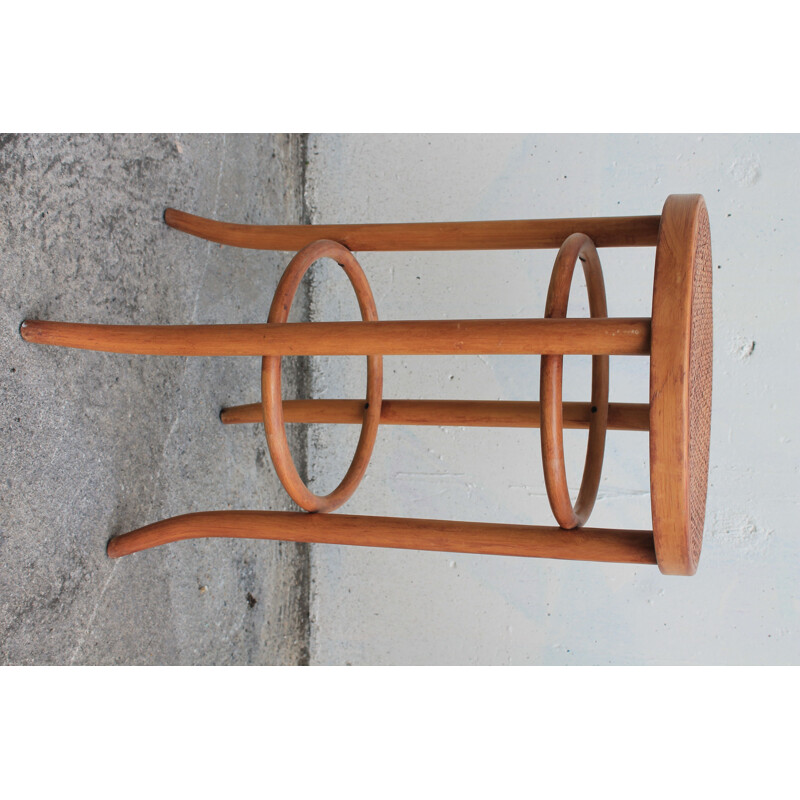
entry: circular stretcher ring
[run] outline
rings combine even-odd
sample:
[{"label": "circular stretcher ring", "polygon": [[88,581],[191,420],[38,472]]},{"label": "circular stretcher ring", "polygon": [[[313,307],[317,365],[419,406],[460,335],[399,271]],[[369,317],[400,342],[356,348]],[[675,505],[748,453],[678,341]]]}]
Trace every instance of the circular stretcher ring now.
[{"label": "circular stretcher ring", "polygon": [[[586,458],[580,490],[574,508],[571,503],[566,476],[563,442],[562,395],[563,355],[542,355],[540,381],[541,429],[542,456],[546,488],[551,508],[561,528],[571,529],[581,526],[588,520],[596,499],[602,469],[608,416],[609,356],[592,356],[592,415],[590,423]],[[601,266],[595,245],[589,237],[577,232],[566,239],[558,252],[551,277],[544,318],[565,318],[574,268],[578,259],[582,261],[587,285],[591,317],[607,317],[607,306]]]},{"label": "circular stretcher ring", "polygon": [[[336,509],[349,499],[363,478],[372,453],[380,421],[383,383],[382,355],[368,355],[367,360],[367,393],[361,433],[351,465],[340,484],[327,496],[319,496],[311,492],[299,476],[291,455],[285,431],[281,387],[281,356],[264,356],[262,360],[262,403],[267,443],[278,476],[287,492],[300,507],[310,512],[324,512]],[[343,268],[355,292],[363,321],[377,321],[378,317],[375,302],[365,274],[353,254],[341,244],[330,240],[319,240],[308,245],[297,253],[286,268],[274,295],[268,318],[268,323],[283,323],[287,321],[294,297],[301,280],[312,263],[323,257],[331,257]]]}]

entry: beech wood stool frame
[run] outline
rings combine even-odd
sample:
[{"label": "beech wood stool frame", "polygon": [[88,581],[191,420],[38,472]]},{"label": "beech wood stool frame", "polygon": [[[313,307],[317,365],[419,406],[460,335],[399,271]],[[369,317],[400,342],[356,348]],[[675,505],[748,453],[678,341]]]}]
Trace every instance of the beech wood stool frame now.
[{"label": "beech wood stool frame", "polygon": [[[206,511],[167,519],[110,539],[107,554],[117,557],[178,540],[203,537],[236,537],[658,565],[664,574],[694,575],[701,551],[705,511],[710,428],[712,332],[710,232],[705,204],[701,195],[671,195],[657,216],[419,224],[258,226],[218,222],[171,209],[164,214],[168,226],[220,244],[264,250],[299,250],[280,280],[266,324],[149,326],[88,324],[25,320],[20,333],[29,342],[109,352],[157,355],[262,355],[262,403],[222,409],[223,424],[263,422],[276,472],[290,496],[308,512],[328,512],[342,505],[355,491],[366,470],[380,424],[540,427],[546,491],[558,526],[500,524],[318,513],[259,511]],[[415,321],[379,321],[369,284],[352,251],[527,249],[559,248],[542,319]],[[382,400],[382,355],[541,354],[540,402]],[[649,431],[652,531],[583,528],[596,501],[607,429]],[[293,464],[283,427],[286,422],[362,423],[362,431],[351,466],[337,488],[324,498],[307,489]],[[366,400],[281,400],[281,359],[283,355],[367,355],[368,363]],[[652,314],[650,318],[608,318],[598,247],[656,247]],[[287,323],[291,302],[307,267],[322,256],[334,258],[346,272],[359,302],[362,322]],[[650,356],[650,404],[608,403],[609,355]],[[591,403],[562,403],[561,378],[564,354],[592,354]],[[575,506],[569,498],[564,464],[562,428],[589,428],[586,464]],[[582,262],[589,294],[590,319],[565,318],[572,276],[577,262]]]}]

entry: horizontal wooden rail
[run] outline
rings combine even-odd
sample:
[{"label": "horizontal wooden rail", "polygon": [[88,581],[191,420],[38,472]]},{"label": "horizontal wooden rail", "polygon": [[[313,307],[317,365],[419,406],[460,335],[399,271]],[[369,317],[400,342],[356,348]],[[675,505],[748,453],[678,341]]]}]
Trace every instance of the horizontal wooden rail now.
[{"label": "horizontal wooden rail", "polygon": [[646,318],[553,319],[537,319],[284,323],[261,324],[148,326],[124,325],[100,325],[32,320],[25,321],[20,328],[21,337],[30,342],[98,351],[133,354],[187,356],[322,355],[579,354],[614,355],[648,355],[650,347],[650,320]]},{"label": "horizontal wooden rail", "polygon": [[253,249],[295,251],[318,239],[332,239],[355,251],[427,251],[460,250],[537,249],[559,248],[569,235],[580,231],[590,237],[598,247],[656,246],[660,216],[603,217],[535,220],[338,225],[246,225],[216,221],[173,209],[167,209],[163,218],[169,226],[192,235],[221,244]]},{"label": "horizontal wooden rail", "polygon": [[[478,427],[525,427],[538,428],[540,424],[540,404],[536,402],[505,401],[399,400],[383,399],[381,410],[380,423],[386,425],[422,425]],[[284,421],[290,423],[332,423],[359,424],[363,422],[364,400],[335,399],[331,400],[283,400]],[[608,429],[649,431],[649,404],[611,403],[608,410]],[[224,424],[251,423],[263,423],[263,409],[260,403],[224,408],[219,415]],[[590,403],[565,402],[562,406],[564,428],[588,429],[592,414]]]},{"label": "horizontal wooden rail", "polygon": [[161,521],[111,539],[108,544],[108,555],[114,558],[179,540],[211,537],[260,539],[468,553],[610,562],[656,564],[652,531],[633,531],[585,528],[569,531],[556,527],[533,526],[352,515],[265,511],[217,511],[188,514]]}]

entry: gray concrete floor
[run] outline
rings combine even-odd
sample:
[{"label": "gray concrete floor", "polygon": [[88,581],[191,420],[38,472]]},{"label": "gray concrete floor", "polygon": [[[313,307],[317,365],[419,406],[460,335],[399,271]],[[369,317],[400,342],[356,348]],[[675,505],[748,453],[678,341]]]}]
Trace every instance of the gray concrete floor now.
[{"label": "gray concrete floor", "polygon": [[[0,136],[0,429],[3,433],[0,478],[0,664],[300,664],[308,662],[308,550],[302,545],[213,539],[177,543],[112,561],[104,553],[108,537],[166,517],[197,510],[292,507],[272,470],[261,425],[221,426],[219,407],[259,400],[259,359],[125,356],[31,345],[20,339],[18,328],[24,318],[110,323],[171,324],[265,321],[273,290],[290,255],[224,248],[169,229],[161,218],[168,206],[229,221],[276,223],[304,222],[303,191],[305,144],[303,136],[234,135]],[[305,366],[285,359],[286,394],[304,390]],[[295,456],[303,463],[305,433],[294,431]],[[307,313],[307,300],[299,296],[293,321]]]}]

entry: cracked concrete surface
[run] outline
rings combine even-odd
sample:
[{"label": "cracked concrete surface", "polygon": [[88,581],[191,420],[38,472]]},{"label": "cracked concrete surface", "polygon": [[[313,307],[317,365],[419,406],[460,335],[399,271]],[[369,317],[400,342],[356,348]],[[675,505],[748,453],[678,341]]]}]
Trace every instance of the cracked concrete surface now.
[{"label": "cracked concrete surface", "polygon": [[[214,540],[178,543],[113,561],[104,554],[108,537],[169,516],[198,510],[291,507],[270,465],[261,425],[221,426],[217,415],[221,406],[259,400],[259,358],[163,358],[107,354],[29,345],[17,333],[23,318],[139,324],[251,322],[265,321],[271,297],[289,255],[224,248],[169,229],[161,219],[166,206],[240,222],[293,223],[304,221],[302,189],[305,153],[303,136],[229,135],[5,135],[0,138],[0,270],[0,427],[3,443],[0,476],[0,664],[299,664],[308,662],[308,547],[286,543]],[[286,359],[286,392],[303,391],[305,366]],[[302,463],[305,431],[295,430],[294,452]],[[299,295],[292,319],[303,319],[308,301]]]}]

